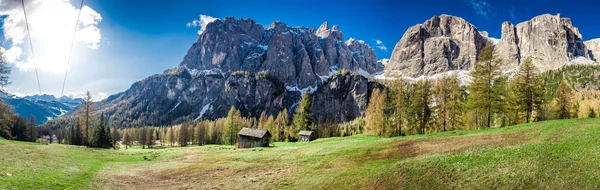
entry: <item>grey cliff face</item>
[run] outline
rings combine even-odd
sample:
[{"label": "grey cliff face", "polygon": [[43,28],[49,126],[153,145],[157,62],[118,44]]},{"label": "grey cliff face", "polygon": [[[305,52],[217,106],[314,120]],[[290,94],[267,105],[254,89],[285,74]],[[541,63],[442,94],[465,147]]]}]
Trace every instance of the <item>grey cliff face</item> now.
[{"label": "grey cliff face", "polygon": [[358,75],[347,74],[333,77],[326,85],[320,86],[312,98],[313,102],[312,112],[316,120],[343,122],[352,120],[358,117],[363,116],[366,110],[371,92],[376,88],[382,89],[383,85]]},{"label": "grey cliff face", "polygon": [[461,18],[447,15],[435,16],[423,23],[409,28],[405,33],[400,41],[396,44],[388,65],[386,65],[386,75],[391,76],[398,76],[400,75],[414,77],[424,75],[431,75],[452,70],[469,70],[473,68],[480,51],[488,41],[475,27]]},{"label": "grey cliff face", "polygon": [[[586,48],[583,42],[582,37],[577,28],[573,26],[570,19],[561,17],[560,14],[556,15],[545,14],[537,16],[530,20],[516,25],[517,41],[514,42],[518,45],[519,52],[519,56],[523,59],[531,57],[534,65],[541,71],[558,69],[573,59],[579,56],[589,58]],[[514,60],[509,57],[502,57],[511,62],[518,62],[518,60]]]},{"label": "grey cliff face", "polygon": [[284,23],[277,21],[273,23],[266,29],[249,19],[238,19],[228,18],[224,20],[217,20],[207,25],[205,30],[189,51],[180,65],[188,70],[193,76],[199,72],[215,72],[227,76],[233,72],[240,70],[254,73],[262,71],[267,71],[273,76],[282,81],[286,86],[297,87],[301,89],[309,87],[316,87],[317,82],[321,82],[329,76],[332,70],[345,68],[354,71],[362,69],[370,73],[378,72],[377,62],[374,50],[364,43],[352,43],[346,44],[342,33],[337,25],[330,29],[327,21],[317,30],[304,27],[289,27]]}]

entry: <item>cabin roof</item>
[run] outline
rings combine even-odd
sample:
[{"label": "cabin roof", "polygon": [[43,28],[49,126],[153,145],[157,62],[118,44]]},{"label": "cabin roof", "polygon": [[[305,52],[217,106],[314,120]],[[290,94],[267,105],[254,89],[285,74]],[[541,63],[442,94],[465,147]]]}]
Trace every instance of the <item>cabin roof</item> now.
[{"label": "cabin roof", "polygon": [[260,129],[244,128],[242,128],[238,133],[238,135],[243,136],[247,136],[251,137],[262,138],[266,136],[271,137],[271,133],[270,135],[269,131]]},{"label": "cabin roof", "polygon": [[303,130],[299,132],[299,135],[304,135],[308,136],[312,135],[313,131],[307,131]]}]

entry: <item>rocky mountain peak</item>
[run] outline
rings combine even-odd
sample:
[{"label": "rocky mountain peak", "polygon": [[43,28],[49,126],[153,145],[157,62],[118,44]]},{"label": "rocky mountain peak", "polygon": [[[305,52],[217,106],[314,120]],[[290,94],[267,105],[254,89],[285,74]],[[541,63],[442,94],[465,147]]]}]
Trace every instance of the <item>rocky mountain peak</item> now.
[{"label": "rocky mountain peak", "polygon": [[589,58],[586,48],[582,40],[582,36],[579,32],[577,28],[572,25],[571,19],[567,18],[563,18],[560,14],[555,15],[546,14],[535,17],[528,21],[522,22],[511,28],[511,24],[503,24],[502,37],[501,41],[496,48],[504,61],[506,67],[513,67],[519,64],[523,58],[531,57],[534,65],[542,71],[556,69],[561,67],[577,57]]},{"label": "rocky mountain peak", "polygon": [[452,70],[469,70],[473,68],[479,52],[488,41],[474,26],[463,19],[459,17],[448,15],[435,16],[421,24],[409,28],[395,47],[389,62],[386,66],[386,75],[396,76],[401,75],[414,77],[424,75],[431,75]]},{"label": "rocky mountain peak", "polygon": [[322,38],[326,38],[328,37],[330,32],[329,27],[329,25],[327,21],[325,22],[319,27],[315,33],[318,37]]}]

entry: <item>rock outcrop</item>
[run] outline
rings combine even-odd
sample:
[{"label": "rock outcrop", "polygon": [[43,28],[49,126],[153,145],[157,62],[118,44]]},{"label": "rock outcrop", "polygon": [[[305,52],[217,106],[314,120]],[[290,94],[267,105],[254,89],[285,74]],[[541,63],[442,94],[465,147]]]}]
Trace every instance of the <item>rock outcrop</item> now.
[{"label": "rock outcrop", "polygon": [[341,122],[345,121],[349,121],[360,116],[364,116],[368,103],[371,92],[376,88],[382,89],[384,86],[359,75],[351,74],[344,74],[333,76],[329,82],[325,85],[320,86],[314,94],[312,98],[313,102],[312,111],[317,120]]},{"label": "rock outcrop", "polygon": [[409,28],[404,34],[402,38],[396,45],[389,62],[386,66],[386,75],[391,76],[397,76],[401,75],[406,76],[415,77],[423,75],[431,75],[452,70],[469,70],[473,68],[480,51],[490,40],[481,34],[473,25],[467,22],[463,18],[447,15],[435,16],[423,23]]},{"label": "rock outcrop", "polygon": [[597,62],[600,62],[600,39],[592,39],[594,40],[589,40],[584,42],[585,45],[588,50],[588,55],[590,58],[591,59]]}]

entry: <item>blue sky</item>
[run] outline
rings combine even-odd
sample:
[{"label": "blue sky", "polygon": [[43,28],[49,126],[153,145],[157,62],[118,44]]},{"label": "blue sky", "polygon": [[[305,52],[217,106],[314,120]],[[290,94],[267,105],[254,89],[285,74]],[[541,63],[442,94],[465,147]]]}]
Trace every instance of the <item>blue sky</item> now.
[{"label": "blue sky", "polygon": [[[96,24],[80,23],[79,28],[89,27],[96,28],[100,38],[93,32],[80,31],[83,37],[75,43],[65,91],[71,93],[83,92],[89,90],[99,99],[108,95],[126,90],[134,82],[177,66],[189,48],[198,39],[197,28],[189,28],[185,24],[199,18],[200,14],[220,18],[232,16],[238,18],[252,18],[260,24],[267,26],[277,19],[291,26],[305,26],[317,29],[325,20],[332,25],[339,25],[347,40],[350,37],[363,40],[376,49],[378,59],[388,58],[407,28],[416,24],[421,23],[435,15],[448,14],[462,17],[482,31],[487,31],[491,37],[501,38],[501,22],[508,21],[518,23],[528,20],[537,15],[548,13],[553,14],[560,13],[565,17],[571,18],[575,26],[579,28],[585,40],[600,38],[600,26],[593,16],[600,7],[600,3],[591,0],[559,1],[514,1],[471,0],[387,1],[381,0],[359,1],[355,0],[341,1],[308,0],[298,1],[271,1],[261,0],[251,1],[217,0],[179,1],[137,0],[133,1],[117,0],[88,0],[83,4],[90,9],[82,15],[90,15],[84,19]],[[64,23],[74,22],[80,1],[64,2],[65,11],[53,10],[44,12],[40,7],[52,0],[46,0],[42,3],[35,3],[43,0],[25,0],[32,18],[41,21],[29,23],[32,28],[39,28],[40,32],[33,36],[35,54],[68,54],[67,48],[71,41],[69,36],[74,27]],[[40,72],[42,93],[60,95],[64,74],[63,67],[52,65],[62,61],[46,62],[36,59],[39,64],[48,64],[45,71]],[[17,68],[15,63],[13,67],[13,84],[7,87],[9,91],[18,94],[39,94],[33,69],[25,70]],[[51,42],[52,46],[38,45],[44,42],[41,23],[50,23],[51,28],[65,26],[64,31],[55,31],[59,34],[68,33],[64,36],[65,40]],[[0,7],[0,15],[4,15],[2,25],[5,25],[7,15],[16,17],[20,15],[6,10],[19,10],[21,5],[10,5],[11,0],[5,0]],[[15,45],[12,38],[7,37],[7,30],[3,28],[1,46],[7,50]],[[22,61],[31,55],[27,39],[22,43],[17,45],[22,48]],[[48,14],[71,11],[63,17],[56,17],[49,21]],[[63,52],[52,47],[57,44],[64,44]],[[376,47],[382,45],[386,46],[388,51]],[[383,44],[376,44],[379,39]]]}]

